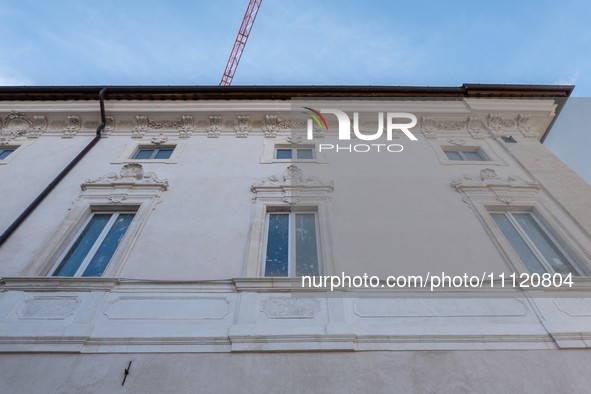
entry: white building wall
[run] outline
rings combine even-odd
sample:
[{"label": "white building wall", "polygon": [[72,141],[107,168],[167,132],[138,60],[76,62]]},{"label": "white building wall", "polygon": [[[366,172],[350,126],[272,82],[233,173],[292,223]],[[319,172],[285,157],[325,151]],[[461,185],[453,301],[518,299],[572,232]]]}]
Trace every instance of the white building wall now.
[{"label": "white building wall", "polygon": [[[578,291],[572,298],[548,295],[538,298],[526,289],[509,289],[493,299],[456,289],[444,290],[439,297],[401,298],[334,297],[320,291],[303,298],[291,293],[295,286],[289,279],[263,279],[252,270],[252,243],[259,197],[250,188],[275,175],[280,179],[289,163],[262,164],[265,148],[265,114],[289,120],[289,102],[251,101],[160,103],[106,101],[107,114],[115,119],[110,130],[0,249],[0,352],[0,375],[7,386],[34,393],[46,386],[57,392],[110,392],[118,386],[125,363],[134,360],[127,390],[146,392],[162,390],[248,391],[265,384],[269,391],[331,390],[358,391],[367,385],[377,392],[395,385],[417,393],[444,390],[496,392],[514,387],[517,381],[489,378],[511,372],[534,384],[519,391],[548,392],[563,382],[575,392],[586,383],[578,370],[588,357],[586,351],[561,352],[556,349],[589,347],[591,309],[584,293],[591,284],[589,277],[576,278]],[[325,274],[422,275],[435,269],[450,275],[514,272],[514,262],[494,238],[478,212],[478,201],[464,185],[489,182],[480,171],[494,169],[494,182],[503,185],[516,175],[528,193],[509,190],[515,205],[527,197],[544,208],[576,247],[582,261],[591,262],[587,205],[557,189],[580,191],[590,187],[577,176],[547,176],[528,152],[541,150],[538,141],[552,120],[555,101],[548,99],[522,103],[482,103],[468,100],[443,107],[435,102],[408,109],[423,120],[413,131],[419,141],[396,140],[405,147],[402,153],[370,154],[326,153],[327,164],[297,164],[304,174],[335,184],[329,200],[330,230],[324,233]],[[126,160],[120,160],[135,142],[148,145],[161,136],[176,144],[180,154],[176,163],[141,163],[145,174],[153,171],[169,187],[149,186],[159,191],[132,242],[110,278],[56,278],[43,276],[46,252],[80,205],[81,185],[112,172],[119,173]],[[0,114],[14,110],[28,115],[47,114],[47,127],[37,139],[23,133],[12,142],[26,144],[10,162],[0,167],[4,211],[0,223],[3,230],[92,138],[99,117],[93,103],[68,102],[48,104],[0,103]],[[485,144],[494,155],[494,162],[466,165],[443,164],[436,144],[450,144],[449,139]],[[486,120],[491,111],[510,121],[526,110],[535,131],[524,131],[509,122],[499,130]],[[231,122],[248,113],[251,130],[246,138],[239,138]],[[73,138],[63,138],[68,116],[79,115],[82,125]],[[481,120],[480,131],[445,126],[471,116]],[[223,127],[218,138],[209,138],[211,115],[221,115]],[[193,115],[188,137],[177,119]],[[44,375],[28,382],[22,371],[29,368]],[[277,378],[277,366],[293,372],[288,380]],[[137,129],[144,114],[157,123]],[[251,386],[237,386],[247,376],[258,376]],[[268,354],[212,355],[230,352],[275,352]],[[280,128],[275,141],[284,141],[290,130]],[[517,144],[505,143],[500,136],[514,135]],[[453,188],[464,173],[473,179]],[[493,195],[485,204],[506,204]],[[559,161],[546,151],[542,161]],[[292,354],[299,351],[327,351],[319,354]],[[356,384],[338,383],[341,374]],[[234,378],[226,379],[225,370],[232,371]],[[174,380],[176,370],[186,379]],[[13,131],[4,121],[4,130]]]}]

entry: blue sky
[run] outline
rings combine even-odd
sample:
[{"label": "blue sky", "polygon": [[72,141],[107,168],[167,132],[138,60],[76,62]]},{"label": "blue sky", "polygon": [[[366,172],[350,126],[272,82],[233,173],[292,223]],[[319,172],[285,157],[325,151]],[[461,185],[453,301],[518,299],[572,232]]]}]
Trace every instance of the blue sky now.
[{"label": "blue sky", "polygon": [[[534,84],[575,84],[574,97],[591,97],[591,2],[582,0],[492,1],[417,0],[409,1],[264,1],[232,85],[381,85],[460,86],[465,83]],[[2,50],[0,58],[0,85],[218,85],[249,0],[190,1],[122,0],[4,1],[0,3]],[[574,134],[568,129],[561,130],[559,138],[550,138],[546,145],[589,182],[591,178],[591,162],[583,149],[591,144],[591,130],[583,129]]]}]

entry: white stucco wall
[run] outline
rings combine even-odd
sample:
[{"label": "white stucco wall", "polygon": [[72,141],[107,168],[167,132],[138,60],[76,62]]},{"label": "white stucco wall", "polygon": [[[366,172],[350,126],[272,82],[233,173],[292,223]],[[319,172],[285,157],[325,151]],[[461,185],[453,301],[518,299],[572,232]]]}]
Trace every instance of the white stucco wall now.
[{"label": "white stucco wall", "polygon": [[[521,379],[532,383],[518,391],[557,392],[557,386],[575,391],[587,384],[580,369],[588,356],[585,351],[563,350],[591,346],[591,307],[585,293],[591,284],[588,276],[577,278],[577,292],[568,297],[549,292],[537,297],[527,289],[510,289],[491,298],[455,289],[444,290],[439,297],[364,298],[351,293],[340,298],[317,292],[298,297],[290,280],[261,278],[257,250],[262,239],[255,237],[262,193],[251,191],[251,185],[287,185],[281,177],[290,163],[261,164],[269,140],[284,143],[290,130],[277,126],[277,137],[265,136],[266,114],[289,120],[289,102],[253,101],[217,102],[106,102],[107,115],[113,116],[113,127],[69,174],[0,249],[0,353],[0,375],[8,385],[32,393],[46,386],[57,392],[112,392],[119,383],[125,363],[135,360],[125,390],[147,392],[162,390],[253,391],[262,385],[273,391],[327,391],[329,387],[352,393],[370,385],[375,392],[402,386],[405,392],[457,391],[511,392]],[[588,185],[569,173],[562,179],[560,166],[554,174],[533,156],[542,150],[538,141],[555,114],[553,100],[505,102],[467,100],[450,103],[422,103],[414,111],[422,122],[413,130],[418,142],[401,137],[392,142],[404,145],[402,153],[359,154],[326,152],[326,164],[293,163],[302,170],[304,184],[313,176],[326,183],[315,198],[322,199],[322,242],[325,274],[416,275],[445,271],[447,275],[521,272],[525,269],[486,220],[486,209],[516,209],[535,205],[565,238],[587,270],[591,270],[588,210],[577,198]],[[162,135],[182,147],[177,163],[141,163],[145,174],[152,172],[169,183],[150,203],[150,208],[113,275],[100,278],[49,278],[42,275],[52,262],[46,251],[80,204],[81,185],[122,168],[121,156],[135,141],[147,146]],[[92,138],[98,118],[96,103],[65,102],[45,104],[22,102],[0,104],[0,116],[13,110],[26,114],[46,114],[48,126],[37,139],[24,134],[13,141],[29,143],[9,163],[0,166],[4,213],[0,219],[3,230]],[[451,165],[442,161],[440,145],[461,141],[485,145],[494,155],[494,160],[475,164]],[[83,125],[73,138],[63,138],[66,117],[77,113]],[[249,115],[250,129],[247,138],[237,138],[237,116]],[[208,138],[211,116],[222,116],[222,130],[218,138]],[[189,134],[181,138],[180,116],[193,116]],[[526,112],[533,128],[520,128],[514,120]],[[140,116],[147,116],[157,123],[139,130]],[[37,371],[47,378],[27,381],[25,374]],[[246,376],[257,376],[250,387],[240,385]],[[478,118],[479,128],[457,127],[453,123],[474,124]],[[499,137],[513,135],[518,144],[506,143]],[[555,163],[557,159],[545,151],[542,160]],[[516,379],[498,379],[509,371]],[[195,379],[175,379],[175,372]],[[226,380],[225,368],[237,375]],[[210,354],[254,352],[250,355]],[[277,205],[287,205],[280,194]],[[293,353],[313,350],[327,353]],[[66,355],[62,352],[93,354]]]}]

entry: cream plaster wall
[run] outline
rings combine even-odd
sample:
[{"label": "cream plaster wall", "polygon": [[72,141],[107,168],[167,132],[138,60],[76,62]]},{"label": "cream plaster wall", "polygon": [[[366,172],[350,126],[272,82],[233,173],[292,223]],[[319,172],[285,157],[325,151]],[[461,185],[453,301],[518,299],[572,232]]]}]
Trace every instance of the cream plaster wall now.
[{"label": "cream plaster wall", "polygon": [[[324,393],[328,392],[351,393],[365,392],[432,393],[586,393],[591,383],[587,367],[591,360],[591,352],[573,350],[560,352],[552,351],[468,351],[400,352],[240,354],[198,354],[73,355],[61,354],[43,355],[13,354],[0,356],[0,382],[5,392],[26,394],[43,392],[64,393],[197,393],[258,393],[263,392],[286,393]],[[132,363],[125,385],[120,386],[130,359]]]}]

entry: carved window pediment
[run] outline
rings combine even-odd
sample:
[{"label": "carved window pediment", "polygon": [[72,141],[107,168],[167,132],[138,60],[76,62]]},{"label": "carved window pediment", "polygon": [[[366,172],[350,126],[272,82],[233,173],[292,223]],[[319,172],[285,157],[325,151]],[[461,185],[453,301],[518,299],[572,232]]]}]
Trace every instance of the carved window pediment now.
[{"label": "carved window pediment", "polygon": [[259,198],[278,199],[289,204],[295,204],[307,199],[329,198],[328,194],[334,190],[334,182],[324,182],[314,176],[309,176],[304,178],[301,171],[298,167],[291,165],[284,172],[281,179],[276,176],[271,176],[261,183],[252,185],[251,190],[255,195],[255,199]]},{"label": "carved window pediment", "polygon": [[106,186],[111,186],[115,188],[119,188],[124,186],[131,187],[136,187],[160,189],[163,191],[167,190],[168,186],[168,180],[160,180],[154,172],[144,172],[143,168],[140,164],[134,163],[123,165],[119,175],[114,172],[109,173],[101,177],[94,180],[88,179],[80,186],[83,191],[90,189],[104,188]]},{"label": "carved window pediment", "polygon": [[472,175],[465,173],[461,175],[458,180],[451,183],[451,186],[457,191],[465,194],[471,198],[487,199],[487,197],[491,197],[496,200],[505,204],[509,204],[519,201],[527,203],[532,203],[539,197],[540,185],[536,182],[527,181],[516,175],[509,175],[506,180],[502,180],[493,169],[487,168],[480,171],[480,180],[474,180]]},{"label": "carved window pediment", "polygon": [[118,277],[129,254],[150,213],[160,201],[160,196],[168,187],[168,181],[159,179],[155,172],[145,172],[142,166],[137,163],[131,163],[123,166],[119,173],[112,172],[93,180],[88,179],[80,185],[81,189],[79,196],[75,199],[69,213],[47,244],[22,273],[26,276],[43,276],[48,275],[62,254],[81,228],[94,214],[113,211],[113,215],[119,212],[134,212],[134,217],[129,226],[125,235],[103,273],[103,277]]}]

